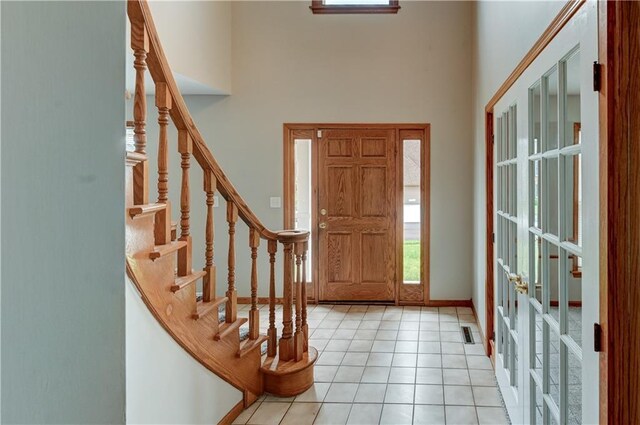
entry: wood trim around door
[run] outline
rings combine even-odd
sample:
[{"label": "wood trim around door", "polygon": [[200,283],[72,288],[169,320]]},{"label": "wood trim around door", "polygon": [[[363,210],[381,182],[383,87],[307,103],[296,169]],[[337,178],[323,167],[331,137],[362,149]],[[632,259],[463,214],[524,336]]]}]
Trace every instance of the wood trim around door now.
[{"label": "wood trim around door", "polygon": [[640,424],[640,290],[640,76],[637,71],[640,58],[640,1],[598,1],[599,55],[602,70],[599,103],[600,125],[600,323],[602,329],[600,361],[600,424]]},{"label": "wood trim around door", "polygon": [[[422,243],[422,256],[421,279],[424,285],[423,298],[421,302],[399,301],[399,297],[401,282],[396,278],[396,305],[454,306],[471,306],[470,300],[431,300],[429,296],[430,232],[430,124],[366,124],[358,123],[354,124],[344,123],[284,123],[283,128],[283,204],[284,228],[293,228],[295,224],[295,164],[294,139],[306,139],[311,140],[312,163],[316,164],[318,156],[318,148],[317,131],[321,129],[343,129],[347,128],[364,129],[396,129],[397,133],[396,142],[397,149],[402,141],[401,137],[415,135],[423,141],[422,159],[424,163],[421,170],[423,181],[421,188],[421,194],[423,198],[421,215],[423,222],[422,232],[421,236],[426,243]],[[311,214],[312,226],[311,232],[312,240],[312,261],[314,265],[312,273],[312,283],[313,289],[307,292],[314,295],[310,302],[319,302],[319,275],[317,267],[318,261],[317,257],[318,251],[317,213],[316,208],[312,208]],[[318,177],[316,165],[312,169],[312,205],[317,205],[317,185]],[[402,191],[397,194],[398,203],[402,202]],[[396,170],[397,175],[402,170]],[[401,221],[396,218],[396,224]]]},{"label": "wood trim around door", "polygon": [[493,220],[495,209],[493,194],[494,139],[493,124],[494,108],[496,104],[569,21],[587,0],[569,0],[508,77],[492,97],[485,107],[485,140],[486,156],[485,160],[486,194],[486,262],[485,287],[485,323],[486,331],[483,343],[488,356],[492,355],[491,343],[494,333],[494,295],[493,290],[494,268],[494,225]]}]

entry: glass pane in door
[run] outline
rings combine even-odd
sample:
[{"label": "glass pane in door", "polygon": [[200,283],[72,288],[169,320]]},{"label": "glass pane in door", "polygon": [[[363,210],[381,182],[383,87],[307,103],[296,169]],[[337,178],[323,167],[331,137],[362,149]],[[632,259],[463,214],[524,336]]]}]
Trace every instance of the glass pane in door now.
[{"label": "glass pane in door", "polygon": [[[312,140],[308,139],[294,139],[295,169],[295,192],[294,196],[295,208],[295,228],[309,230],[312,228],[312,218],[311,211],[312,205],[311,152]],[[309,235],[308,251],[306,265],[306,274],[308,280],[312,274],[312,262],[313,256],[312,254],[313,244]]]},{"label": "glass pane in door", "polygon": [[405,284],[419,284],[421,280],[421,218],[422,214],[421,191],[421,140],[402,140],[403,177],[403,279]]}]

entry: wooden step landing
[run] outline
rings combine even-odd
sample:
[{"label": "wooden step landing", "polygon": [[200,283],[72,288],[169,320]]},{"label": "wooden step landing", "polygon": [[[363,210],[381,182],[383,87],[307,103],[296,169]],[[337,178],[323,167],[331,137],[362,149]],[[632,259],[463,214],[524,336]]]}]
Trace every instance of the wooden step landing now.
[{"label": "wooden step landing", "polygon": [[261,369],[263,375],[265,391],[278,396],[287,397],[298,395],[302,393],[312,386],[314,377],[313,372],[313,367],[318,355],[317,350],[313,347],[309,347],[308,352],[304,353],[302,360],[297,362],[293,360],[281,362],[278,357],[270,357],[265,360]]},{"label": "wooden step landing", "polygon": [[219,297],[214,300],[209,302],[198,301],[196,307],[196,312],[192,316],[193,320],[197,320],[203,317],[212,312],[215,312],[216,316],[218,311],[218,306],[227,301],[229,299],[226,297]]},{"label": "wooden step landing", "polygon": [[234,331],[240,328],[244,324],[249,320],[246,318],[238,318],[235,322],[229,323],[224,323],[220,325],[218,333],[214,337],[215,340],[220,340]]},{"label": "wooden step landing", "polygon": [[166,208],[166,204],[162,203],[154,203],[152,204],[136,205],[129,208],[129,214],[133,219],[142,217],[154,214],[163,210]]},{"label": "wooden step landing", "polygon": [[155,245],[154,250],[149,253],[149,258],[152,260],[162,257],[179,250],[187,246],[187,241],[174,241],[168,244],[160,245]]},{"label": "wooden step landing", "polygon": [[180,290],[195,282],[199,279],[206,275],[206,271],[199,271],[197,272],[193,272],[187,276],[177,277],[174,283],[171,287],[171,291],[175,293]]},{"label": "wooden step landing", "polygon": [[265,335],[259,335],[257,339],[254,340],[250,339],[245,340],[240,343],[240,347],[237,353],[238,357],[242,358],[251,352],[255,349],[260,349],[263,343],[267,341],[268,337]]}]

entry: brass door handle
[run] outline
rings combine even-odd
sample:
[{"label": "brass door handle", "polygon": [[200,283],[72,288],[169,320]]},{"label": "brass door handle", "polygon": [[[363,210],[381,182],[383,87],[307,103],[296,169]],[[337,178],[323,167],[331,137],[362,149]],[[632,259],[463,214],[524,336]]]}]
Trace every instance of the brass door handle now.
[{"label": "brass door handle", "polygon": [[522,281],[522,277],[520,275],[513,273],[507,273],[507,277],[509,281],[517,285],[518,283],[519,285]]},{"label": "brass door handle", "polygon": [[325,229],[327,226],[328,225],[324,222],[322,222],[319,224],[319,228],[321,229]]},{"label": "brass door handle", "polygon": [[522,276],[516,274],[510,273],[508,273],[507,276],[509,281],[513,283],[516,291],[522,294],[527,294],[528,292],[528,283],[524,282]]}]

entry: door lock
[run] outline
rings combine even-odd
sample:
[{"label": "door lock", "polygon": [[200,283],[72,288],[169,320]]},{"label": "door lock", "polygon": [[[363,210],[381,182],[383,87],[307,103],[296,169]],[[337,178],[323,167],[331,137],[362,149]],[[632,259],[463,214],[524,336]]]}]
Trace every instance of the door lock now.
[{"label": "door lock", "polygon": [[322,222],[319,224],[319,228],[321,229],[325,229],[327,226],[328,225],[324,222]]},{"label": "door lock", "polygon": [[323,208],[323,209],[320,210],[320,215],[325,216],[327,214],[327,210]]}]

